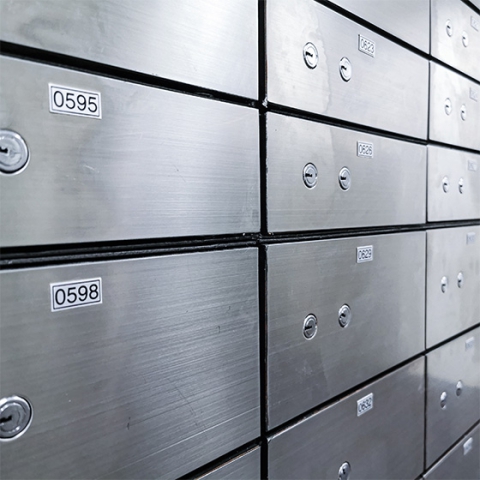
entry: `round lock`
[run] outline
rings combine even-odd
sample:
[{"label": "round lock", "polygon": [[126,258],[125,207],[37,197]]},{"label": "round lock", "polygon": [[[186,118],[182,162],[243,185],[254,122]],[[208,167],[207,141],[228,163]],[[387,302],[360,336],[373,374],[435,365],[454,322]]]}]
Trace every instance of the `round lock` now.
[{"label": "round lock", "polygon": [[0,130],[0,172],[7,174],[12,174],[20,171],[27,165],[29,158],[29,151],[25,141],[18,133],[8,130]]},{"label": "round lock", "polygon": [[339,68],[340,74],[343,80],[347,82],[351,79],[352,75],[352,68],[351,63],[347,57],[343,57],[340,61],[339,64]]},{"label": "round lock", "polygon": [[303,333],[306,339],[311,339],[316,335],[317,331],[317,318],[312,313],[305,318],[303,326]]},{"label": "round lock", "polygon": [[465,179],[461,178],[459,180],[458,186],[460,194],[463,194],[464,192],[464,180]]},{"label": "round lock", "polygon": [[452,22],[449,20],[448,19],[445,26],[447,35],[450,37],[453,35],[453,29]]},{"label": "round lock", "polygon": [[30,403],[25,399],[14,394],[13,396],[2,398],[0,401],[0,441],[10,441],[15,439],[22,435],[27,430],[31,423],[33,415]]},{"label": "round lock", "polygon": [[442,180],[442,187],[444,192],[447,193],[449,190],[449,181],[448,177],[444,177]]},{"label": "round lock", "polygon": [[463,31],[462,34],[462,42],[464,46],[464,47],[468,47],[469,39],[468,41],[468,36],[467,32]]},{"label": "round lock", "polygon": [[349,305],[345,304],[339,309],[338,314],[338,320],[339,324],[342,328],[346,328],[350,324],[352,317],[352,313],[350,308]]},{"label": "round lock", "polygon": [[461,107],[461,117],[463,121],[466,121],[467,115],[466,106],[463,104]]},{"label": "round lock", "polygon": [[445,275],[441,280],[441,290],[444,294],[446,292],[448,285],[448,279]]},{"label": "round lock", "polygon": [[452,104],[450,99],[446,97],[444,106],[445,110],[445,113],[448,115],[450,115],[452,110]]},{"label": "round lock", "polygon": [[440,405],[442,409],[444,409],[446,408],[447,396],[447,392],[443,391],[440,397]]},{"label": "round lock", "polygon": [[457,276],[457,286],[460,288],[462,288],[464,283],[464,276],[462,272],[459,272]]},{"label": "round lock", "polygon": [[343,167],[340,171],[338,177],[339,184],[343,191],[344,190],[348,190],[351,186],[351,175],[350,171],[347,167]]},{"label": "round lock", "polygon": [[348,480],[351,471],[351,467],[349,463],[350,462],[345,462],[340,466],[338,474],[338,480]]},{"label": "round lock", "polygon": [[317,66],[318,62],[318,52],[314,44],[313,44],[309,42],[304,46],[303,53],[304,60],[306,64],[310,69],[314,69]]},{"label": "round lock", "polygon": [[318,177],[318,172],[317,168],[314,164],[310,163],[306,165],[305,166],[303,170],[303,179],[304,183],[307,188],[312,188],[316,186]]},{"label": "round lock", "polygon": [[459,380],[456,385],[456,394],[458,398],[462,393],[463,387],[463,382],[460,380]]}]

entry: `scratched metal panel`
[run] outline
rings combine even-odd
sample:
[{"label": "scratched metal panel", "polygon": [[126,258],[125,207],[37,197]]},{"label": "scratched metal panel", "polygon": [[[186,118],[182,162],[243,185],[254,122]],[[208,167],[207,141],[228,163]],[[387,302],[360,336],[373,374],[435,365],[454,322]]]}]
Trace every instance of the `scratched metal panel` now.
[{"label": "scratched metal panel", "polygon": [[203,476],[199,477],[199,480],[261,480],[260,465],[260,448],[256,447],[248,452],[227,462],[221,466]]},{"label": "scratched metal panel", "polygon": [[428,184],[427,213],[429,221],[459,220],[480,218],[480,156],[469,152],[438,147],[430,145],[428,149]]},{"label": "scratched metal panel", "polygon": [[480,226],[465,227],[429,230],[427,234],[426,311],[426,344],[429,348],[479,323],[480,322]]},{"label": "scratched metal panel", "polygon": [[[2,101],[0,105],[0,126],[21,134],[30,148],[30,159],[25,170],[13,175],[0,174],[0,243],[2,247],[30,245],[253,232],[259,230],[259,193],[258,112],[253,109],[49,66],[11,58],[2,58],[0,66],[0,85]],[[49,83],[101,93],[102,119],[54,113],[49,112]]]},{"label": "scratched metal panel", "polygon": [[[407,233],[272,245],[267,247],[267,404],[268,427],[273,428],[421,352],[424,347],[425,277],[425,232]],[[317,333],[312,339],[304,336],[304,322],[311,314],[317,318]],[[357,247],[371,246],[373,261],[357,263]],[[350,308],[351,322],[343,327],[340,321],[340,311],[345,304]]]},{"label": "scratched metal panel", "polygon": [[329,0],[332,2],[358,16],[372,24],[429,54],[430,5],[429,0],[406,0],[396,1],[374,0]]},{"label": "scratched metal panel", "polygon": [[[336,403],[301,421],[297,424],[273,436],[269,441],[268,454],[269,478],[273,480],[278,479],[341,479],[345,478],[394,480],[395,479],[416,479],[423,471],[424,428],[424,358],[420,358],[415,361],[359,390]],[[358,416],[358,402],[371,393],[373,397],[373,408]],[[340,467],[348,461],[350,472],[349,477],[340,476]]]},{"label": "scratched metal panel", "polygon": [[463,437],[457,445],[436,463],[424,476],[424,480],[450,480],[454,479],[463,480],[478,480],[480,476],[480,426],[477,426],[467,435]]},{"label": "scratched metal panel", "polygon": [[[425,223],[426,176],[426,147],[420,145],[276,114],[267,114],[267,222],[269,232],[309,230],[337,228]],[[304,181],[304,170],[307,164],[313,164],[317,170],[317,183],[310,189]],[[346,190],[342,189],[339,180],[340,172],[347,167],[351,176],[351,186]]]},{"label": "scratched metal panel", "polygon": [[[34,412],[32,424],[22,437],[8,443],[0,443],[0,477],[9,479],[96,478],[120,479],[173,478],[184,475],[260,436],[260,405],[257,249],[234,250],[166,256],[142,259],[5,271],[1,275],[1,356],[0,389],[2,396],[21,395],[31,400]],[[50,301],[50,284],[96,278],[102,279],[103,303],[52,312]]]},{"label": "scratched metal panel", "polygon": [[480,327],[426,354],[427,355],[426,418],[426,466],[429,467],[480,419]]},{"label": "scratched metal panel", "polygon": [[258,28],[256,0],[201,0],[154,1],[150,0],[84,0],[77,2],[58,0],[1,0],[0,5],[0,38],[5,41],[93,61],[255,99],[258,97]]},{"label": "scratched metal panel", "polygon": [[430,123],[429,138],[433,140],[457,146],[480,150],[480,85],[448,69],[430,61],[431,70],[430,81]]},{"label": "scratched metal panel", "polygon": [[432,56],[480,81],[480,15],[460,0],[431,0],[431,52]]},{"label": "scratched metal panel", "polygon": [[[270,102],[367,126],[420,138],[427,138],[428,85],[428,64],[427,60],[342,16],[317,2],[309,0],[275,0],[267,2],[266,35],[267,73],[267,98]],[[345,58],[350,62],[351,80],[343,81],[342,74],[349,73]],[[315,66],[313,49],[317,50],[318,62],[314,68],[309,68],[307,62]],[[374,56],[363,52],[370,47],[374,52]],[[304,56],[304,49],[309,42],[314,45],[309,47]],[[361,45],[367,48],[360,50]]]}]

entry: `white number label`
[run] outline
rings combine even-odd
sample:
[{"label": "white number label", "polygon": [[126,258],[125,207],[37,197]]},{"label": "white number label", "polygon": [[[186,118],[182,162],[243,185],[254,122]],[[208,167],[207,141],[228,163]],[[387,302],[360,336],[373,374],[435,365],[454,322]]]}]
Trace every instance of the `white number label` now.
[{"label": "white number label", "polygon": [[364,157],[373,158],[374,154],[374,147],[372,143],[364,142],[357,141],[357,156],[362,157]]},{"label": "white number label", "polygon": [[49,84],[49,88],[50,112],[56,113],[91,117],[101,119],[101,97],[99,92],[91,92],[79,90],[67,87],[58,86]]},{"label": "white number label", "polygon": [[466,236],[466,243],[467,245],[474,244],[475,242],[475,232],[468,232]]},{"label": "white number label", "polygon": [[372,409],[373,409],[373,393],[371,393],[366,396],[358,400],[357,401],[357,417],[362,415]]},{"label": "white number label", "polygon": [[375,57],[375,42],[374,42],[359,34],[358,37],[358,50],[372,57]]},{"label": "white number label", "polygon": [[463,448],[463,454],[466,455],[472,450],[473,446],[473,438],[471,437],[464,443]]},{"label": "white number label", "polygon": [[467,167],[469,171],[471,171],[476,172],[478,168],[477,163],[475,160],[468,160]]},{"label": "white number label", "polygon": [[473,28],[477,31],[479,31],[480,26],[479,25],[479,21],[475,18],[472,15],[471,18],[471,24],[472,28]]},{"label": "white number label", "polygon": [[367,246],[357,247],[357,263],[361,263],[366,262],[373,261],[373,246],[371,245]]},{"label": "white number label", "polygon": [[475,337],[469,337],[465,342],[465,350],[467,351],[473,348],[474,348],[475,341]]},{"label": "white number label", "polygon": [[96,278],[94,279],[82,280],[65,283],[50,284],[51,296],[51,310],[55,311],[102,303],[102,285],[101,278]]},{"label": "white number label", "polygon": [[477,90],[475,90],[472,88],[470,88],[469,93],[470,98],[475,101],[478,102],[479,98],[479,94]]}]

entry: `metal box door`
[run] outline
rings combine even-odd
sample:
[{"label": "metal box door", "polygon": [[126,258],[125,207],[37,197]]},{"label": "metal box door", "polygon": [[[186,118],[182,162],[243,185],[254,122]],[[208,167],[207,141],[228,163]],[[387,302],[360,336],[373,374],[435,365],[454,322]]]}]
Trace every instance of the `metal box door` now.
[{"label": "metal box door", "polygon": [[429,348],[447,339],[480,322],[480,226],[472,226],[445,229],[429,230],[427,234],[427,282],[426,295],[427,299],[426,316],[426,344]]},{"label": "metal box door", "polygon": [[426,147],[420,145],[285,116],[268,113],[267,118],[267,223],[269,232],[293,231],[421,223],[425,222],[426,174]]},{"label": "metal box door", "polygon": [[201,0],[150,1],[146,0],[84,0],[77,2],[50,0],[22,0],[21,4],[14,0],[2,0],[0,4],[1,40],[143,73],[255,99],[258,99],[258,37],[257,2],[253,0]]},{"label": "metal box door", "polygon": [[329,0],[332,2],[378,27],[423,51],[429,54],[430,5],[428,0],[403,0],[394,2],[382,0]]},{"label": "metal box door", "polygon": [[431,55],[441,61],[455,68],[480,81],[480,15],[460,0],[431,0]]},{"label": "metal box door", "polygon": [[273,428],[384,371],[422,351],[424,347],[425,263],[425,234],[421,232],[273,245],[267,247],[267,405],[268,427]]},{"label": "metal box door", "polygon": [[[30,149],[30,158],[25,170],[13,175],[0,174],[0,243],[1,247],[16,246],[252,232],[259,230],[259,155],[258,112],[251,108],[191,96],[11,58],[2,58],[0,66],[0,85],[2,101],[0,108],[0,126],[21,135]],[[101,118],[51,112],[51,85],[57,85],[100,94]],[[65,103],[66,93],[56,99],[58,104]]]},{"label": "metal box door", "polygon": [[438,147],[428,145],[428,182],[427,215],[430,222],[438,221],[470,219],[480,218],[480,156],[469,152]]},{"label": "metal box door", "polygon": [[480,85],[431,61],[430,63],[431,70],[430,79],[430,125],[429,136],[431,140],[472,149],[480,150]]},{"label": "metal box door", "polygon": [[392,480],[417,478],[423,470],[424,411],[424,358],[422,357],[339,401],[270,438],[268,446],[269,479],[342,479],[347,478]]},{"label": "metal box door", "polygon": [[308,0],[267,0],[266,11],[267,98],[270,102],[367,126],[423,139],[427,136],[428,62],[414,53],[359,25],[314,1]]},{"label": "metal box door", "polygon": [[432,351],[427,354],[427,379],[426,390],[427,394],[426,417],[426,462],[427,468],[448,449],[480,419],[480,327]]},{"label": "metal box door", "polygon": [[[0,444],[0,477],[9,479],[70,478],[177,478],[255,439],[260,433],[260,405],[257,249],[240,249],[118,261],[5,271],[1,275],[1,356],[0,389],[2,396],[18,395],[27,397],[33,407],[33,421],[22,437],[14,441]],[[101,281],[101,302],[72,308],[62,308],[75,305],[75,285]],[[78,299],[83,293],[77,288]]]},{"label": "metal box door", "polygon": [[454,478],[474,480],[480,478],[480,426],[477,426],[457,443],[457,445],[435,464],[424,476],[424,480],[450,480]]},{"label": "metal box door", "polygon": [[233,459],[203,476],[199,477],[199,480],[261,480],[260,467],[260,448],[256,447],[248,452]]}]

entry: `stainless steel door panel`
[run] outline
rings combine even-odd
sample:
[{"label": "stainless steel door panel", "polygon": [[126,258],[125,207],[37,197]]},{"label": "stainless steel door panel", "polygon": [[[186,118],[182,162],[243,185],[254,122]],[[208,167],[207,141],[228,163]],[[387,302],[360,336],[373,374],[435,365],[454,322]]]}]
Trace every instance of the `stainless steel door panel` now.
[{"label": "stainless steel door panel", "polygon": [[480,15],[460,0],[431,0],[431,55],[480,81]]},{"label": "stainless steel door panel", "polygon": [[[418,232],[388,235],[274,245],[267,247],[267,403],[268,427],[272,428],[314,407],[422,351],[424,346],[425,233]],[[304,321],[310,314],[317,318],[317,334],[308,340],[303,333]],[[374,261],[356,263],[357,247],[372,246]],[[345,328],[339,323],[340,310],[345,304],[350,308],[351,321]]]},{"label": "stainless steel door panel", "polygon": [[426,389],[427,393],[426,418],[426,462],[428,468],[470,428],[480,419],[480,327],[426,354],[427,356],[427,380]]},{"label": "stainless steel door panel", "polygon": [[456,446],[434,465],[424,476],[424,480],[449,480],[453,479],[466,480],[478,480],[480,477],[480,426],[478,426],[461,440]]},{"label": "stainless steel door panel", "polygon": [[[267,114],[267,219],[269,232],[420,223],[425,222],[426,173],[426,148],[423,146],[276,114]],[[307,187],[303,178],[304,167],[310,163],[314,164],[318,171],[317,184],[312,188]],[[342,189],[339,182],[339,173],[346,166],[351,174],[351,187],[347,190]],[[373,158],[358,156],[359,148],[369,148],[368,144],[372,145]]]},{"label": "stainless steel door panel", "polygon": [[447,339],[480,322],[480,226],[475,226],[456,228],[432,230],[427,232],[427,282],[426,295],[427,299],[426,316],[426,344],[429,348]]},{"label": "stainless steel door panel", "polygon": [[[427,138],[428,62],[404,48],[334,12],[328,8],[309,0],[276,0],[267,2],[266,50],[267,54],[267,101],[364,125],[420,138]],[[359,50],[360,35],[368,42],[374,42],[374,57]],[[315,55],[311,46],[303,53],[307,43],[313,44],[317,51],[318,60],[315,68],[307,67],[307,60],[313,67]],[[342,70],[348,76],[349,68],[345,60],[339,65],[344,57],[351,63],[351,79],[345,82],[341,75]]]},{"label": "stainless steel door panel", "polygon": [[257,2],[253,0],[204,0],[200,3],[196,0],[157,1],[139,0],[83,0],[79,3],[59,0],[24,0],[20,3],[14,0],[3,0],[0,4],[0,36],[2,40],[110,65],[256,99],[258,95],[258,39]]},{"label": "stainless steel door panel", "polygon": [[[260,420],[257,257],[256,248],[131,260],[8,271],[1,274],[1,396],[22,395],[32,402],[34,414],[30,428],[16,441],[0,444],[0,478],[174,478],[183,475],[256,438],[260,433]],[[103,303],[51,312],[49,284],[96,278],[102,279]]]},{"label": "stainless steel door panel", "polygon": [[480,156],[468,152],[438,147],[429,145],[428,150],[428,194],[427,205],[429,221],[458,220],[480,218]]},{"label": "stainless steel door panel", "polygon": [[221,480],[225,479],[236,480],[260,480],[261,476],[260,471],[260,448],[256,447],[250,451],[226,463],[220,467],[199,478],[202,480]]},{"label": "stainless steel door panel", "polygon": [[395,2],[382,0],[329,0],[334,3],[395,36],[429,54],[429,39],[430,17],[429,0],[403,0]]},{"label": "stainless steel door panel", "polygon": [[[230,233],[259,231],[259,193],[258,114],[254,109],[127,83],[115,80],[4,57],[1,62],[1,87],[0,125],[23,136],[30,150],[30,161],[23,172],[13,175],[0,175],[0,200],[1,246],[11,246]],[[101,93],[102,119],[49,113],[49,83],[62,85]]]},{"label": "stainless steel door panel", "polygon": [[[269,479],[319,479],[348,478],[339,476],[340,468],[345,462],[349,463],[351,473],[349,478],[368,479],[414,479],[421,473],[423,468],[424,404],[424,359],[420,358],[412,363],[388,375],[301,422],[274,436],[270,441],[268,448]],[[357,402],[373,393],[373,409],[357,417]]]},{"label": "stainless steel door panel", "polygon": [[480,10],[480,0],[467,0],[478,9]]},{"label": "stainless steel door panel", "polygon": [[[437,64],[430,62],[431,67],[430,86],[430,139],[454,145],[480,150],[480,106],[480,85],[461,76]],[[462,107],[465,111],[464,120],[462,118]]]}]

